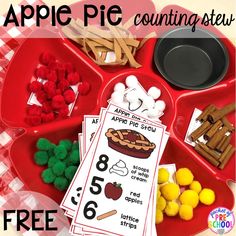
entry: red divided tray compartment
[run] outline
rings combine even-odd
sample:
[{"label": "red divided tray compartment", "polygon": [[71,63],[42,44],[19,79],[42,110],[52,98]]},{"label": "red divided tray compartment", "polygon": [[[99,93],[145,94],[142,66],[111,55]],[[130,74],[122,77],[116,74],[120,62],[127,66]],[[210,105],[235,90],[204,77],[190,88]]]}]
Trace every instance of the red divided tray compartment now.
[{"label": "red divided tray compartment", "polygon": [[[207,218],[211,209],[220,206],[232,209],[234,204],[233,194],[227,184],[229,179],[235,181],[235,155],[231,159],[227,166],[224,170],[219,170],[208,163],[189,146],[183,142],[194,107],[201,109],[212,103],[220,107],[233,101],[235,92],[235,60],[235,48],[228,39],[222,39],[229,53],[230,61],[229,69],[224,79],[214,87],[200,91],[181,90],[168,84],[154,68],[153,63],[153,50],[157,39],[151,39],[137,52],[136,60],[144,66],[138,69],[134,69],[127,67],[99,67],[91,60],[75,45],[67,39],[60,38],[40,39],[29,38],[25,40],[15,55],[9,67],[5,80],[2,94],[1,115],[4,122],[11,127],[24,127],[24,133],[13,143],[10,153],[12,162],[19,176],[30,190],[42,193],[50,197],[60,203],[65,192],[59,192],[51,185],[47,185],[42,182],[40,175],[43,168],[36,165],[33,160],[33,156],[36,149],[35,145],[38,138],[42,137],[47,138],[56,143],[61,139],[68,138],[72,140],[77,139],[77,135],[81,130],[81,123],[85,114],[98,114],[101,107],[106,106],[116,82],[124,82],[126,77],[132,74],[136,75],[145,89],[155,86],[161,89],[162,93],[161,99],[166,102],[167,108],[162,119],[163,123],[167,125],[171,135],[160,164],[175,163],[177,168],[184,167],[191,169],[195,177],[206,187],[214,189],[216,196],[216,202],[210,206],[201,205],[194,210],[194,219],[186,223],[177,217],[165,217],[164,222],[157,226],[157,231],[159,236],[179,235],[183,236],[195,234],[207,228]],[[32,78],[40,54],[45,51],[49,51],[61,61],[74,62],[84,81],[88,81],[91,85],[91,92],[84,96],[78,96],[74,109],[70,118],[56,121],[36,127],[30,127],[25,123],[24,118],[26,111],[26,105],[29,95],[26,87]],[[162,11],[167,13],[171,7],[179,11],[187,11],[176,6],[170,6]],[[229,120],[235,124],[234,115],[229,115]],[[214,32],[218,37],[223,36],[214,28]],[[232,143],[236,142],[234,136]]]}]

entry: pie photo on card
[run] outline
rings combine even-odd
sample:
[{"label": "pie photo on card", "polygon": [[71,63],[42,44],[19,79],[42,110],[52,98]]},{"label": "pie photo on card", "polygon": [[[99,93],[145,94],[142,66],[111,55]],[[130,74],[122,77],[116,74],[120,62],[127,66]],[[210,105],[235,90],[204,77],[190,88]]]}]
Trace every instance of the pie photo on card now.
[{"label": "pie photo on card", "polygon": [[112,128],[109,128],[105,134],[108,140],[108,146],[113,149],[123,154],[137,158],[141,158],[145,159],[149,157],[153,151],[155,149],[156,145],[148,140],[144,135],[136,131],[128,129],[124,129],[116,130]]}]

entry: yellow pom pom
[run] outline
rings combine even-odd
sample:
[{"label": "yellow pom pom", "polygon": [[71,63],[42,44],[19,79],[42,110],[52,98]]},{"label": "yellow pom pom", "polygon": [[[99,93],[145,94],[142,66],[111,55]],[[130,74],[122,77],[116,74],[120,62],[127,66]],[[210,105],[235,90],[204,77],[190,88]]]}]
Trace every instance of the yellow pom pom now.
[{"label": "yellow pom pom", "polygon": [[164,197],[160,196],[157,200],[157,206],[156,204],[157,209],[161,210],[162,211],[165,209],[166,205],[166,199],[165,201]]},{"label": "yellow pom pom", "polygon": [[160,190],[162,195],[167,201],[171,201],[177,199],[179,195],[180,191],[179,186],[177,184],[173,183],[170,183],[163,185]]},{"label": "yellow pom pom", "polygon": [[189,205],[193,207],[194,208],[198,205],[199,201],[199,197],[197,193],[195,191],[191,190],[186,190],[181,194],[179,199],[181,203],[185,205]]},{"label": "yellow pom pom", "polygon": [[179,209],[179,205],[175,202],[171,201],[172,202],[167,202],[166,209],[165,207],[165,212],[167,216],[174,216],[178,214]]},{"label": "yellow pom pom", "polygon": [[157,200],[161,195],[161,194],[160,190],[157,190],[156,194],[157,196]]},{"label": "yellow pom pom", "polygon": [[161,210],[157,209],[156,212],[156,224],[158,224],[162,222],[163,222],[164,216],[163,218],[163,214]]},{"label": "yellow pom pom", "polygon": [[204,188],[200,193],[199,196],[200,202],[206,205],[212,205],[210,204],[214,203],[215,199],[215,195],[214,191],[208,188]]},{"label": "yellow pom pom", "polygon": [[179,209],[179,214],[180,218],[187,221],[192,219],[193,217],[193,210],[192,206],[188,205],[181,205]]},{"label": "yellow pom pom", "polygon": [[187,168],[180,168],[176,173],[176,180],[178,184],[182,186],[186,186],[191,184],[194,178],[194,177],[191,171]]},{"label": "yellow pom pom", "polygon": [[165,168],[160,168],[158,172],[158,184],[161,184],[167,182],[169,179],[169,173],[167,169]]},{"label": "yellow pom pom", "polygon": [[199,181],[194,181],[190,184],[189,188],[199,194],[202,189],[202,187]]}]

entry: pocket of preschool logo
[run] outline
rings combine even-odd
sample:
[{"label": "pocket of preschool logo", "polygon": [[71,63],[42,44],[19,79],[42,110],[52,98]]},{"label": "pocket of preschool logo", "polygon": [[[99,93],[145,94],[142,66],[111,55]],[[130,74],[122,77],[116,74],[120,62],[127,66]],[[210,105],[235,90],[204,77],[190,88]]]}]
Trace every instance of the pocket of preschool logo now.
[{"label": "pocket of preschool logo", "polygon": [[222,207],[218,207],[218,208],[213,209],[210,213],[208,217],[208,227],[215,233],[221,235],[225,234],[231,231],[234,226],[235,222],[235,220],[233,212],[226,208]]}]

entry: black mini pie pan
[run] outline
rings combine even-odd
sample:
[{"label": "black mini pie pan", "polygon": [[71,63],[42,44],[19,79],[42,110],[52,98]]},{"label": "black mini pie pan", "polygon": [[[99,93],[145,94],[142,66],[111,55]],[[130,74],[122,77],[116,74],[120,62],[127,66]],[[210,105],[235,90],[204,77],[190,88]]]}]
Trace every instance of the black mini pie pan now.
[{"label": "black mini pie pan", "polygon": [[222,80],[227,71],[229,63],[229,59],[227,50],[221,41],[211,33],[205,30],[197,28],[195,32],[192,32],[190,28],[178,28],[170,31],[158,40],[155,47],[154,56],[154,61],[158,70],[165,79],[175,86],[186,89],[199,90],[211,87]]}]

